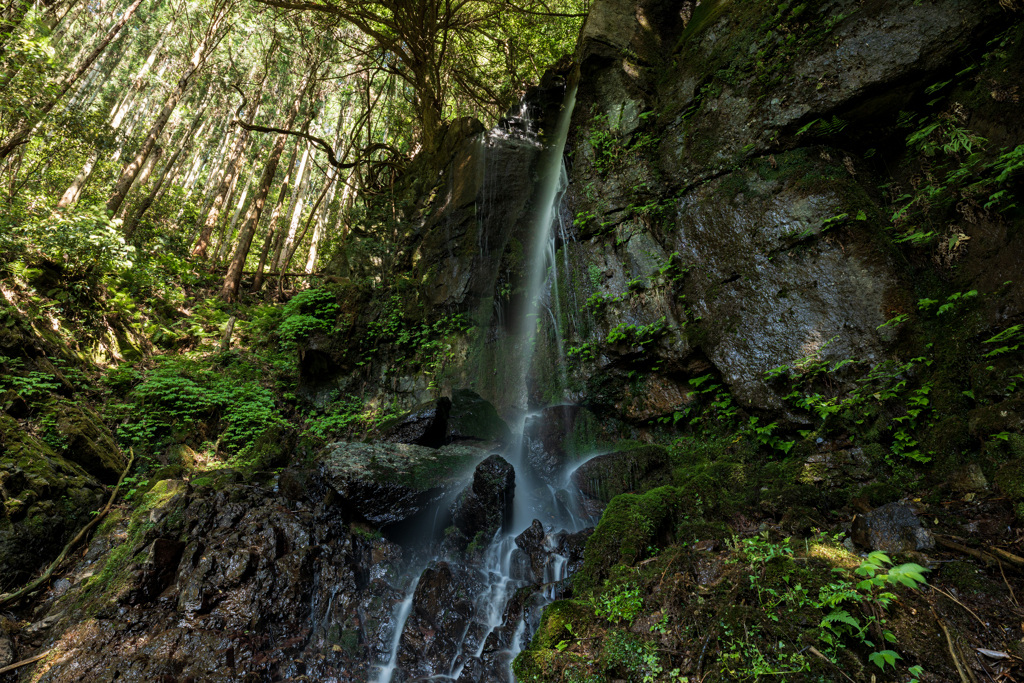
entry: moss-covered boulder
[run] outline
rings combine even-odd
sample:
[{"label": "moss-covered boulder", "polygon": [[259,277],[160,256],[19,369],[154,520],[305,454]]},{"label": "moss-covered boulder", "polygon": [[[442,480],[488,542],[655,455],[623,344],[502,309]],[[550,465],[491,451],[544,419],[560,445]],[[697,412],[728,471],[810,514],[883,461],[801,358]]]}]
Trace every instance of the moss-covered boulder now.
[{"label": "moss-covered boulder", "polygon": [[508,425],[502,420],[494,406],[470,389],[459,389],[452,393],[450,410],[448,414],[447,429],[447,442],[496,442],[502,444],[510,443],[512,436]]},{"label": "moss-covered boulder", "polygon": [[610,568],[619,564],[631,565],[643,559],[657,546],[662,545],[674,536],[677,518],[682,507],[682,491],[673,486],[663,486],[641,495],[631,494],[619,495],[612,500],[586,545],[583,567],[573,580],[574,588],[582,592],[598,587],[607,576]]},{"label": "moss-covered boulder", "polygon": [[65,455],[105,483],[112,484],[116,482],[127,464],[123,454],[116,444],[112,435],[98,414],[82,402],[60,404],[57,414],[57,430],[66,443]]}]

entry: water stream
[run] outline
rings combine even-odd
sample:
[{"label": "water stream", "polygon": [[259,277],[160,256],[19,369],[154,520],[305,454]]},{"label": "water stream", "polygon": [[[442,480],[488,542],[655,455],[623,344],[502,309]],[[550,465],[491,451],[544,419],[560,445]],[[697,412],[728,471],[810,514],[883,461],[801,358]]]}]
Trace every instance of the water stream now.
[{"label": "water stream", "polygon": [[[519,364],[515,379],[520,383],[515,392],[523,418],[512,428],[516,436],[503,456],[514,467],[516,484],[512,519],[508,526],[499,530],[483,554],[482,561],[470,570],[478,572],[481,589],[473,600],[473,613],[463,632],[458,650],[446,671],[433,671],[432,680],[457,681],[470,662],[479,662],[488,646],[502,645],[497,657],[502,663],[501,672],[509,683],[515,681],[510,665],[531,634],[525,609],[514,625],[505,623],[507,603],[517,589],[535,582],[541,583],[531,605],[535,611],[556,598],[555,584],[566,578],[567,558],[556,552],[560,539],[559,530],[578,531],[587,525],[560,502],[554,487],[545,487],[529,477],[523,451],[523,430],[528,403],[527,377],[531,366],[541,310],[546,308],[553,320],[559,349],[563,347],[559,322],[563,312],[557,285],[558,261],[556,248],[570,237],[559,207],[568,182],[563,157],[570,119],[575,100],[575,88],[571,88],[566,95],[552,142],[545,152],[538,175],[541,183],[536,194],[539,210],[534,222],[528,253],[531,261],[526,276],[526,303],[514,325]],[[530,526],[549,500],[534,500],[534,491],[550,491],[555,518],[542,542],[548,557],[541,577],[530,576],[529,561],[515,543],[515,538]],[[421,564],[413,576],[402,601],[395,606],[394,625],[387,661],[378,665],[374,683],[390,683],[397,670],[402,636],[411,613],[420,576],[425,569]],[[517,127],[533,125],[527,114],[514,121]],[[564,357],[560,359],[561,385],[565,386]]]}]

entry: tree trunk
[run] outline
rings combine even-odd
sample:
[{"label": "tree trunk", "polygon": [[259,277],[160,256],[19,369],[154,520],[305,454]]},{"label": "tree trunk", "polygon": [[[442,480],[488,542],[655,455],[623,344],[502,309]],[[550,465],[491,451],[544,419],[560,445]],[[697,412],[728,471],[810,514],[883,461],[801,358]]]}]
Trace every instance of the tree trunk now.
[{"label": "tree trunk", "polygon": [[144,214],[157,199],[161,192],[162,188],[173,183],[178,171],[177,162],[182,153],[189,149],[196,134],[197,127],[201,120],[208,104],[208,98],[184,134],[183,139],[179,140],[178,148],[160,173],[152,190],[142,201],[124,225],[124,233],[126,237],[130,237]]},{"label": "tree trunk", "polygon": [[[232,301],[237,297],[238,288],[255,231],[260,219],[264,205],[286,143],[286,134],[279,134],[273,144],[256,191],[239,234],[237,248],[228,267],[220,295],[223,300]],[[307,74],[282,127],[289,130],[297,116],[308,86],[312,81]]]},{"label": "tree trunk", "polygon": [[[156,146],[154,150],[147,159],[139,175],[137,187],[144,189],[154,168],[162,155],[164,149],[160,146]],[[119,217],[124,220],[129,205],[123,203]]]},{"label": "tree trunk", "polygon": [[37,125],[67,93],[103,53],[106,48],[118,35],[121,29],[135,13],[142,0],[134,0],[119,21],[114,24],[100,42],[77,69],[66,77],[60,85],[56,96],[52,98],[40,108],[28,115],[27,120],[0,145],[0,162],[5,159],[19,146],[25,143]]},{"label": "tree trunk", "polygon": [[78,200],[85,185],[90,177],[99,158],[100,153],[99,149],[95,149],[87,160],[82,170],[74,180],[57,204],[57,209],[64,209],[75,204]]},{"label": "tree trunk", "polygon": [[140,68],[135,77],[132,86],[125,95],[121,102],[115,108],[111,116],[111,127],[116,130],[120,125],[134,100],[145,84],[145,76],[152,68],[163,45],[166,38],[175,24],[175,18],[170,21],[165,27],[145,62]]},{"label": "tree trunk", "polygon": [[[223,207],[228,204],[229,195],[237,180],[237,175],[240,169],[244,151],[249,139],[249,132],[243,128],[239,128],[237,136],[229,154],[225,168],[225,172],[204,222],[199,238],[191,253],[205,259],[213,231],[217,224]],[[251,125],[260,107],[260,102],[268,74],[265,72],[254,97],[246,117],[245,124]]]},{"label": "tree trunk", "polygon": [[250,175],[242,192],[239,198],[234,212],[230,221],[226,226],[217,252],[216,259],[217,263],[222,262],[227,255],[229,245],[231,244],[238,221],[244,207],[252,182],[252,176]]},{"label": "tree trunk", "polygon": [[[305,236],[314,220],[320,206],[331,185],[331,181],[327,181],[317,199],[312,209],[305,227],[293,246],[287,253],[280,271],[281,274],[285,273],[294,255]],[[283,283],[284,279],[283,275],[279,275],[277,288],[278,288],[277,294],[279,299],[283,291]]]},{"label": "tree trunk", "polygon": [[285,253],[292,248],[301,219],[303,207],[303,196],[308,186],[311,171],[310,156],[312,152],[312,144],[307,144],[306,150],[302,159],[297,176],[295,188],[287,214],[288,218],[288,230],[283,242],[283,255],[277,259],[277,270],[281,272]]},{"label": "tree trunk", "polygon": [[135,158],[125,166],[106,204],[106,210],[112,215],[118,211],[146,159],[153,149],[172,113],[190,85],[193,77],[199,70],[212,50],[224,35],[218,35],[220,24],[227,15],[227,9],[221,9],[213,18],[203,38],[197,47],[189,63],[174,89],[165,101],[164,105]]},{"label": "tree trunk", "polygon": [[299,138],[296,137],[289,164],[285,174],[284,181],[280,189],[277,201],[269,221],[268,232],[261,251],[254,283],[250,291],[254,293],[261,290],[264,280],[264,272],[270,247],[274,243],[278,224],[283,206],[288,194],[289,182],[292,173],[298,156],[298,148]]}]

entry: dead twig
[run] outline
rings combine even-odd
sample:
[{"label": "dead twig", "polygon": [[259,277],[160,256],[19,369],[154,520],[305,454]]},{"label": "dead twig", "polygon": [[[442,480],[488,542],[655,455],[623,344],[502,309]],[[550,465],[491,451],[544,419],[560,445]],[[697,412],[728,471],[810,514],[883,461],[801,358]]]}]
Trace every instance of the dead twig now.
[{"label": "dead twig", "polygon": [[0,674],[12,671],[26,665],[33,663],[42,659],[49,655],[52,650],[52,648],[43,653],[27,659],[11,664],[0,669]]},{"label": "dead twig", "polygon": [[826,657],[819,651],[815,647],[811,646],[808,649],[811,653],[823,660],[827,663],[833,667],[845,678],[852,683],[856,682],[851,678],[844,672],[838,666]]},{"label": "dead twig", "polygon": [[1011,599],[1015,606],[1019,609],[1020,605],[1015,597],[1014,591],[1008,581],[1003,570],[1001,562],[1000,561],[999,568],[1004,582],[1008,589],[1010,593]]},{"label": "dead twig", "polygon": [[979,550],[973,549],[952,541],[945,537],[936,535],[935,539],[938,544],[948,549],[957,551],[975,558],[989,566],[998,565],[998,561],[994,556]]},{"label": "dead twig", "polygon": [[966,664],[961,661],[961,657],[957,653],[957,648],[948,629],[943,621],[932,608],[932,613],[943,632],[947,641],[948,649],[961,679],[961,683],[977,683],[973,673]]},{"label": "dead twig", "polygon": [[973,611],[954,597],[949,593],[934,585],[930,585],[930,587],[947,597],[954,602],[962,607],[972,615],[983,627],[987,629],[988,625],[980,619],[980,617]]}]

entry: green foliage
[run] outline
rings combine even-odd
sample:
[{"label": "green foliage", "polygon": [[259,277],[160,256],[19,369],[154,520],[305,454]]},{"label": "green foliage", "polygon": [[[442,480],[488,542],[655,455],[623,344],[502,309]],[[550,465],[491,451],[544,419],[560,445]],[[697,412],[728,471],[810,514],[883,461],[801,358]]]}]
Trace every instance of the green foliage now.
[{"label": "green foliage", "polygon": [[281,312],[281,320],[277,329],[284,347],[292,348],[315,333],[329,331],[332,327],[339,308],[332,293],[321,289],[307,289],[298,294],[286,303]]},{"label": "green foliage", "polygon": [[640,593],[640,589],[634,584],[628,585],[619,585],[607,590],[591,600],[594,611],[596,617],[606,620],[613,624],[617,624],[625,620],[630,626],[643,607],[643,600]]},{"label": "green foliage", "polygon": [[623,322],[611,329],[605,340],[608,345],[622,343],[642,347],[653,342],[667,332],[666,325],[666,319],[663,315],[659,320],[647,325],[639,325]]},{"label": "green foliage", "polygon": [[43,261],[65,264],[69,275],[92,273],[120,272],[132,267],[135,256],[135,247],[127,243],[120,231],[120,220],[111,220],[102,205],[78,205],[73,210],[58,214],[47,214],[35,217],[19,224],[4,226],[0,219],[0,250],[16,256],[7,260],[31,262]]},{"label": "green foliage", "polygon": [[243,452],[270,428],[283,423],[272,392],[253,380],[241,381],[236,377],[201,368],[185,359],[166,357],[155,368],[144,374],[141,383],[129,394],[127,403],[111,405],[111,411],[122,416],[117,432],[120,439],[128,445],[149,450],[159,447],[176,431],[196,429],[200,423],[218,426],[220,444],[237,452]]},{"label": "green foliage", "polygon": [[22,369],[23,361],[19,359],[0,356],[0,367],[4,368],[0,378],[0,390],[11,389],[30,405],[38,405],[54,391],[63,386],[52,374],[33,370],[26,372]]}]

